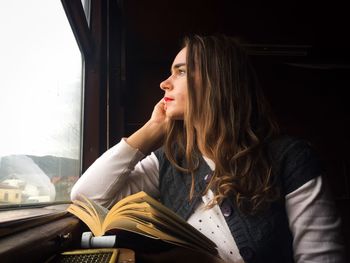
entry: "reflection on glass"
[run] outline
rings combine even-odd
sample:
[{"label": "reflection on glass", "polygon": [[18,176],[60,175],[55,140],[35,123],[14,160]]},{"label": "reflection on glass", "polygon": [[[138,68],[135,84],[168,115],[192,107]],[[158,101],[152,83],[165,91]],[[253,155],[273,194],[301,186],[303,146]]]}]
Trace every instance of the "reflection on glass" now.
[{"label": "reflection on glass", "polygon": [[86,17],[88,25],[91,23],[89,23],[90,21],[90,12],[91,0],[81,0],[82,5],[85,13],[85,17]]},{"label": "reflection on glass", "polygon": [[72,186],[80,174],[80,166],[82,74],[82,62],[81,55],[64,12],[61,2],[54,0],[15,0],[0,2],[0,31],[2,35],[0,46],[0,122],[0,205],[60,201],[69,200],[69,193]]}]

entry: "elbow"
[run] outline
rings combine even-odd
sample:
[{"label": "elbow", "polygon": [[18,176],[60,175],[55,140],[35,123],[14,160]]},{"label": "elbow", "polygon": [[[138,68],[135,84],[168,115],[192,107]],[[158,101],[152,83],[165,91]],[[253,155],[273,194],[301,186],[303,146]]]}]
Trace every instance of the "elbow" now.
[{"label": "elbow", "polygon": [[73,186],[70,193],[70,200],[72,201],[80,198],[77,197],[80,195],[80,192],[78,184],[79,181],[77,181]]}]

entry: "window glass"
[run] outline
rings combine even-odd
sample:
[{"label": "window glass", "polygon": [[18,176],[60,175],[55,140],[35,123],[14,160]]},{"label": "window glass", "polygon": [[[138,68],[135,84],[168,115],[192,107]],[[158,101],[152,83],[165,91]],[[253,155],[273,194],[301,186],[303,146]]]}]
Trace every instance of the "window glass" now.
[{"label": "window glass", "polygon": [[87,20],[88,26],[90,23],[89,24],[90,20],[90,12],[91,0],[81,0],[82,5],[85,13],[85,16]]},{"label": "window glass", "polygon": [[0,118],[1,122],[0,135],[0,207],[5,205],[28,204],[46,202],[64,201],[69,200],[69,191],[80,174],[81,164],[82,82],[82,58],[63,8],[61,2],[56,0],[12,0],[0,2],[0,30],[1,34],[0,49]]}]

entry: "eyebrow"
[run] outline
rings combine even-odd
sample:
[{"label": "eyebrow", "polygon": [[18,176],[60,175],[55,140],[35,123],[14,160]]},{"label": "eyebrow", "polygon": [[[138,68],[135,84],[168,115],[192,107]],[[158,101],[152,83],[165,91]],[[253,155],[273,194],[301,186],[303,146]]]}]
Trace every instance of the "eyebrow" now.
[{"label": "eyebrow", "polygon": [[173,65],[170,71],[171,73],[176,69],[181,68],[179,67],[184,66],[187,64],[185,63],[178,63],[174,65]]}]

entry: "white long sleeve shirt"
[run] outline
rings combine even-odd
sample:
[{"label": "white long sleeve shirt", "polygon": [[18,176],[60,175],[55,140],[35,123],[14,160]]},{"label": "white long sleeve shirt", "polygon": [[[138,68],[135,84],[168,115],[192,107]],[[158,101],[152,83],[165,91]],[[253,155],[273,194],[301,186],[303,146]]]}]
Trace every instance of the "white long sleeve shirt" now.
[{"label": "white long sleeve shirt", "polygon": [[[320,176],[309,181],[286,196],[285,201],[290,228],[293,235],[293,245],[295,262],[330,262],[344,262],[342,241],[340,237],[340,219],[335,212],[335,206],[323,184],[322,177]],[[73,187],[71,194],[71,200],[78,199],[80,194],[87,196],[106,206],[110,206],[125,196],[144,190],[157,199],[160,195],[158,187],[159,179],[159,165],[157,157],[153,153],[145,157],[141,152],[127,144],[125,140],[122,141],[107,151],[90,166]],[[210,191],[202,198],[202,202],[187,221],[217,244],[219,254],[225,262],[239,263],[244,262],[239,253],[237,246],[219,207],[215,206],[210,209],[204,209],[205,205],[212,199],[213,193]],[[209,158],[204,158],[211,169],[215,170],[215,165]]]}]

